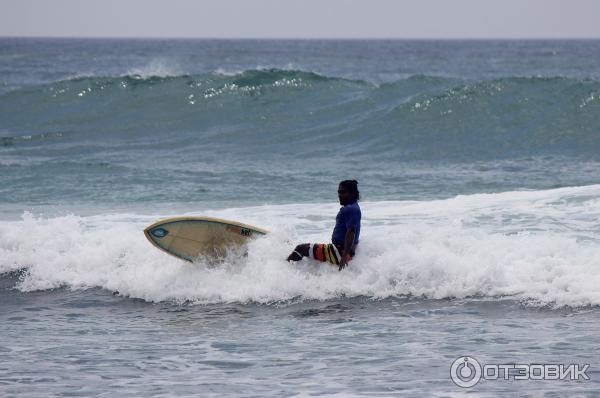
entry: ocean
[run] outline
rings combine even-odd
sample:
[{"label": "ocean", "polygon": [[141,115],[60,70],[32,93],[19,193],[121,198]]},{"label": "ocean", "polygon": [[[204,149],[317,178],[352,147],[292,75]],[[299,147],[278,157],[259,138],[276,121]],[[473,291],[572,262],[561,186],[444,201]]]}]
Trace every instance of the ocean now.
[{"label": "ocean", "polygon": [[[551,397],[600,395],[600,155],[600,41],[227,40],[33,39],[0,37],[0,397],[99,396],[137,397],[430,396],[516,396]],[[182,215],[215,216],[267,228],[271,233],[250,243],[247,257],[230,256],[218,267],[200,260],[190,265],[154,249],[143,235],[143,228],[161,218]],[[361,241],[355,258],[344,271],[307,260],[291,265],[284,260],[297,243],[329,241],[338,209],[337,183],[346,178],[359,180],[362,214]],[[584,368],[575,380],[553,377],[551,365]],[[484,375],[456,377],[453,362],[465,360]],[[529,377],[521,381],[514,372],[492,374],[511,365],[527,366]],[[479,381],[473,386],[461,386],[461,381]]]}]

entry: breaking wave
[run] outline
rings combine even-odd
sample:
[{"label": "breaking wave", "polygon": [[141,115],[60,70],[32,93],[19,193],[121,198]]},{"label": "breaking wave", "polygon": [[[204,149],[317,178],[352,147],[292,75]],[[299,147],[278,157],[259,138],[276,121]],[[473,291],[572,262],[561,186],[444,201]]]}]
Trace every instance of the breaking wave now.
[{"label": "breaking wave", "polygon": [[73,215],[45,219],[26,213],[20,221],[0,221],[0,274],[21,273],[16,288],[24,292],[61,288],[76,289],[101,288],[143,300],[203,303],[237,302],[280,303],[299,300],[326,300],[331,298],[364,296],[376,299],[407,296],[428,299],[513,299],[532,306],[571,307],[600,305],[598,262],[600,255],[600,231],[594,221],[600,217],[600,185],[582,187],[460,196],[444,200],[371,202],[363,203],[363,232],[359,251],[348,270],[342,271],[307,260],[297,264],[288,264],[284,259],[294,244],[304,241],[327,241],[337,206],[326,204],[304,204],[237,208],[215,211],[209,215],[239,220],[271,229],[272,233],[251,243],[248,257],[233,256],[218,268],[201,261],[191,266],[152,248],[142,234],[143,228],[161,215],[109,214],[85,217]]},{"label": "breaking wave", "polygon": [[[217,73],[198,75],[146,75],[134,74],[118,77],[80,77],[47,85],[23,87],[0,95],[0,118],[3,122],[2,145],[30,145],[38,142],[18,137],[52,137],[68,133],[71,140],[79,141],[138,138],[144,136],[175,138],[192,134],[195,142],[211,145],[228,145],[265,151],[282,144],[319,142],[324,139],[340,142],[340,150],[381,155],[397,159],[463,159],[476,160],[538,155],[569,155],[595,157],[600,151],[597,135],[600,130],[600,81],[570,78],[510,77],[491,80],[473,81],[419,75],[379,85],[364,81],[343,79],[297,70],[266,69],[245,71],[231,75]],[[179,145],[188,146],[191,142],[183,140]]]}]

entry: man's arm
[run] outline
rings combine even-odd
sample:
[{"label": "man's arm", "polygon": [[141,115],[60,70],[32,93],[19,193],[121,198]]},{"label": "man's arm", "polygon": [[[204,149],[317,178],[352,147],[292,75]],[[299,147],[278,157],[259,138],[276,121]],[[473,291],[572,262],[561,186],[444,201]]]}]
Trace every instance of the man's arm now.
[{"label": "man's arm", "polygon": [[346,232],[343,252],[340,259],[339,268],[339,272],[346,266],[348,261],[349,261],[352,250],[354,244],[355,234],[355,228],[348,228]]}]

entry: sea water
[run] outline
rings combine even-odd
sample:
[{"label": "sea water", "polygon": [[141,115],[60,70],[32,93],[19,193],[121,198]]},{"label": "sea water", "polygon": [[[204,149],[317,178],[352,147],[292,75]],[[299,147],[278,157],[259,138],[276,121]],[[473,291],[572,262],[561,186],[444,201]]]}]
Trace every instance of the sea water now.
[{"label": "sea water", "polygon": [[[420,396],[554,396],[599,394],[600,260],[600,41],[331,41],[20,39],[0,39],[0,396],[14,396]],[[250,242],[247,256],[230,256],[219,266],[200,260],[191,266],[151,247],[141,231],[157,219],[178,215],[211,216],[241,221],[271,230],[271,234]],[[337,210],[337,182],[347,178],[358,179],[363,213],[360,248],[345,271],[307,260],[291,265],[284,260],[297,243],[329,241]],[[484,364],[588,364],[587,380],[483,380],[468,389],[454,384],[449,371],[454,360],[467,355]]]}]

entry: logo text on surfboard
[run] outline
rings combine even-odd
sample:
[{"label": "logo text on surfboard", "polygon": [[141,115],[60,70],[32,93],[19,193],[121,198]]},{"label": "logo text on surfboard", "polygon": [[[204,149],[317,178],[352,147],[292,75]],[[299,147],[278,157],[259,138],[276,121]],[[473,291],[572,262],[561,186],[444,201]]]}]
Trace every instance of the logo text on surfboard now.
[{"label": "logo text on surfboard", "polygon": [[248,236],[246,237],[252,236],[252,230],[245,228],[233,226],[227,226],[227,230],[228,230],[237,234],[239,234],[243,236]]}]

